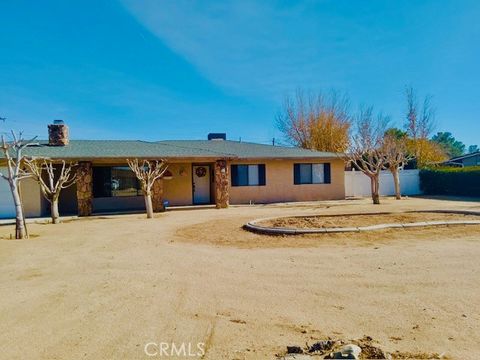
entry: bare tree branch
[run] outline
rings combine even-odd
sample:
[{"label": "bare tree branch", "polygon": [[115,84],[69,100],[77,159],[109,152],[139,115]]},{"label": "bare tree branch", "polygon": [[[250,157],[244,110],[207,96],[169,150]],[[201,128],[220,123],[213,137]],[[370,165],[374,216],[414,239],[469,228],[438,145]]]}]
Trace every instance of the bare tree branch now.
[{"label": "bare tree branch", "polygon": [[408,140],[406,136],[401,137],[397,137],[391,134],[386,133],[384,138],[383,145],[383,154],[385,157],[386,162],[385,167],[387,169],[391,172],[394,180],[395,193],[397,201],[401,199],[401,195],[400,180],[399,171],[404,167],[406,163],[414,159],[414,155],[408,151]]},{"label": "bare tree branch", "polygon": [[27,146],[33,145],[36,138],[26,141],[23,138],[21,131],[18,136],[14,131],[11,131],[13,141],[7,142],[4,136],[1,137],[1,149],[6,160],[7,170],[6,174],[0,172],[0,176],[9,183],[14,203],[16,215],[16,239],[28,238],[22,201],[20,194],[20,181],[33,175],[25,168],[24,159],[22,152]]},{"label": "bare tree branch", "polygon": [[432,104],[432,96],[428,95],[424,98],[422,106],[420,107],[415,90],[411,87],[406,87],[406,94],[407,110],[406,119],[407,121],[405,127],[409,136],[412,138],[411,146],[418,164],[426,164],[431,160],[424,156],[431,153],[423,151],[426,145],[430,149],[435,146],[429,144],[429,138],[435,128],[435,110]]},{"label": "bare tree branch", "polygon": [[375,115],[372,106],[366,108],[362,108],[356,118],[355,127],[351,140],[350,150],[346,155],[355,168],[361,171],[370,178],[372,198],[374,204],[380,204],[379,193],[379,179],[381,171],[385,166],[386,162],[383,145],[384,141],[384,134],[389,122],[389,118],[381,113]]},{"label": "bare tree branch", "polygon": [[127,162],[129,166],[135,174],[137,178],[140,182],[145,199],[147,214],[147,218],[153,218],[152,193],[152,188],[155,182],[160,179],[167,169],[168,165],[165,160],[150,161],[146,160],[140,161],[136,159],[131,160],[127,159]]},{"label": "bare tree branch", "polygon": [[[69,187],[75,183],[76,179],[76,172],[72,171],[77,164],[73,163],[67,164],[63,159],[61,162],[61,166],[56,166],[55,162],[46,158],[35,158],[29,159],[25,158],[25,164],[34,178],[39,183],[43,196],[51,203],[51,213],[52,223],[57,224],[59,220],[58,201],[62,190]],[[48,174],[46,180],[43,175],[44,173]]]}]

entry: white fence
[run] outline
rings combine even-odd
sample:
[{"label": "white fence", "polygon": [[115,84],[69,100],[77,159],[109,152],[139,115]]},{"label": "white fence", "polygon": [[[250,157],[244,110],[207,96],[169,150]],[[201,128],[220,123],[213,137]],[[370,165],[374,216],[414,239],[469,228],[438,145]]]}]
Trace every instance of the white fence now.
[{"label": "white fence", "polygon": [[[371,195],[370,179],[360,171],[345,171],[345,192],[347,197],[366,197]],[[402,170],[400,173],[400,182],[402,195],[418,195],[422,193],[420,189],[419,170]],[[393,177],[389,171],[382,171],[380,178],[380,195],[388,196],[395,195]]]}]

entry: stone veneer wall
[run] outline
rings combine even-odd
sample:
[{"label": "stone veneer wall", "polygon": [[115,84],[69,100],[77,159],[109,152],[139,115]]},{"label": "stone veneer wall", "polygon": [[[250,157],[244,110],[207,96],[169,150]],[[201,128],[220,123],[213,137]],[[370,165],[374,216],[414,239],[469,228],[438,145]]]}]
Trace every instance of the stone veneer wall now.
[{"label": "stone veneer wall", "polygon": [[91,162],[79,162],[77,170],[77,192],[78,212],[78,216],[88,216],[92,214],[93,185],[92,166]]},{"label": "stone veneer wall", "polygon": [[152,189],[152,203],[154,212],[161,212],[165,211],[165,208],[163,202],[164,198],[163,193],[164,193],[163,186],[163,179],[159,179],[153,184]]},{"label": "stone veneer wall", "polygon": [[228,165],[226,160],[217,160],[215,163],[215,200],[217,208],[227,208],[229,205],[229,176]]}]

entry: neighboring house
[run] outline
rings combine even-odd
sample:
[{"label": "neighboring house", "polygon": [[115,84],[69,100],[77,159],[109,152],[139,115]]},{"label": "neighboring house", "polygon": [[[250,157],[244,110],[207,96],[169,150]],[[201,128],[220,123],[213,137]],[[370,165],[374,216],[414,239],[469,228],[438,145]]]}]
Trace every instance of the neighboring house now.
[{"label": "neighboring house", "polygon": [[[305,150],[297,148],[266,145],[226,140],[225,134],[209,134],[209,140],[175,140],[154,142],[114,140],[68,140],[68,126],[58,121],[49,126],[49,141],[42,141],[37,145],[25,148],[24,155],[77,162],[77,184],[63,191],[59,204],[61,213],[87,216],[94,213],[134,211],[144,209],[144,201],[139,184],[133,172],[127,166],[126,160],[135,158],[152,160],[163,159],[170,165],[163,178],[154,185],[153,206],[157,211],[162,210],[162,204],[166,203],[170,206],[182,205],[213,204],[220,208],[233,204],[265,203],[338,199],[345,199],[344,172],[344,161],[340,154]],[[42,216],[48,213],[48,203],[41,198],[38,185],[29,179],[22,184],[22,195],[28,216]],[[1,184],[0,217],[12,216],[4,212],[11,202],[11,196],[6,197],[5,184]]]},{"label": "neighboring house", "polygon": [[442,164],[453,166],[465,167],[472,166],[480,166],[480,151],[477,152],[473,153],[472,153],[450,159]]}]

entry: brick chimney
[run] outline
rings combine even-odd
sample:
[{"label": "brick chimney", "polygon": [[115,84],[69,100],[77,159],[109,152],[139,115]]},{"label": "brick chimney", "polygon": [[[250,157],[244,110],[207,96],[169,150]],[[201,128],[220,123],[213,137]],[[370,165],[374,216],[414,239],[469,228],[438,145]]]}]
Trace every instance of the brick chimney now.
[{"label": "brick chimney", "polygon": [[65,124],[63,120],[54,120],[53,124],[48,125],[49,141],[49,146],[65,146],[69,144],[69,128]]}]

